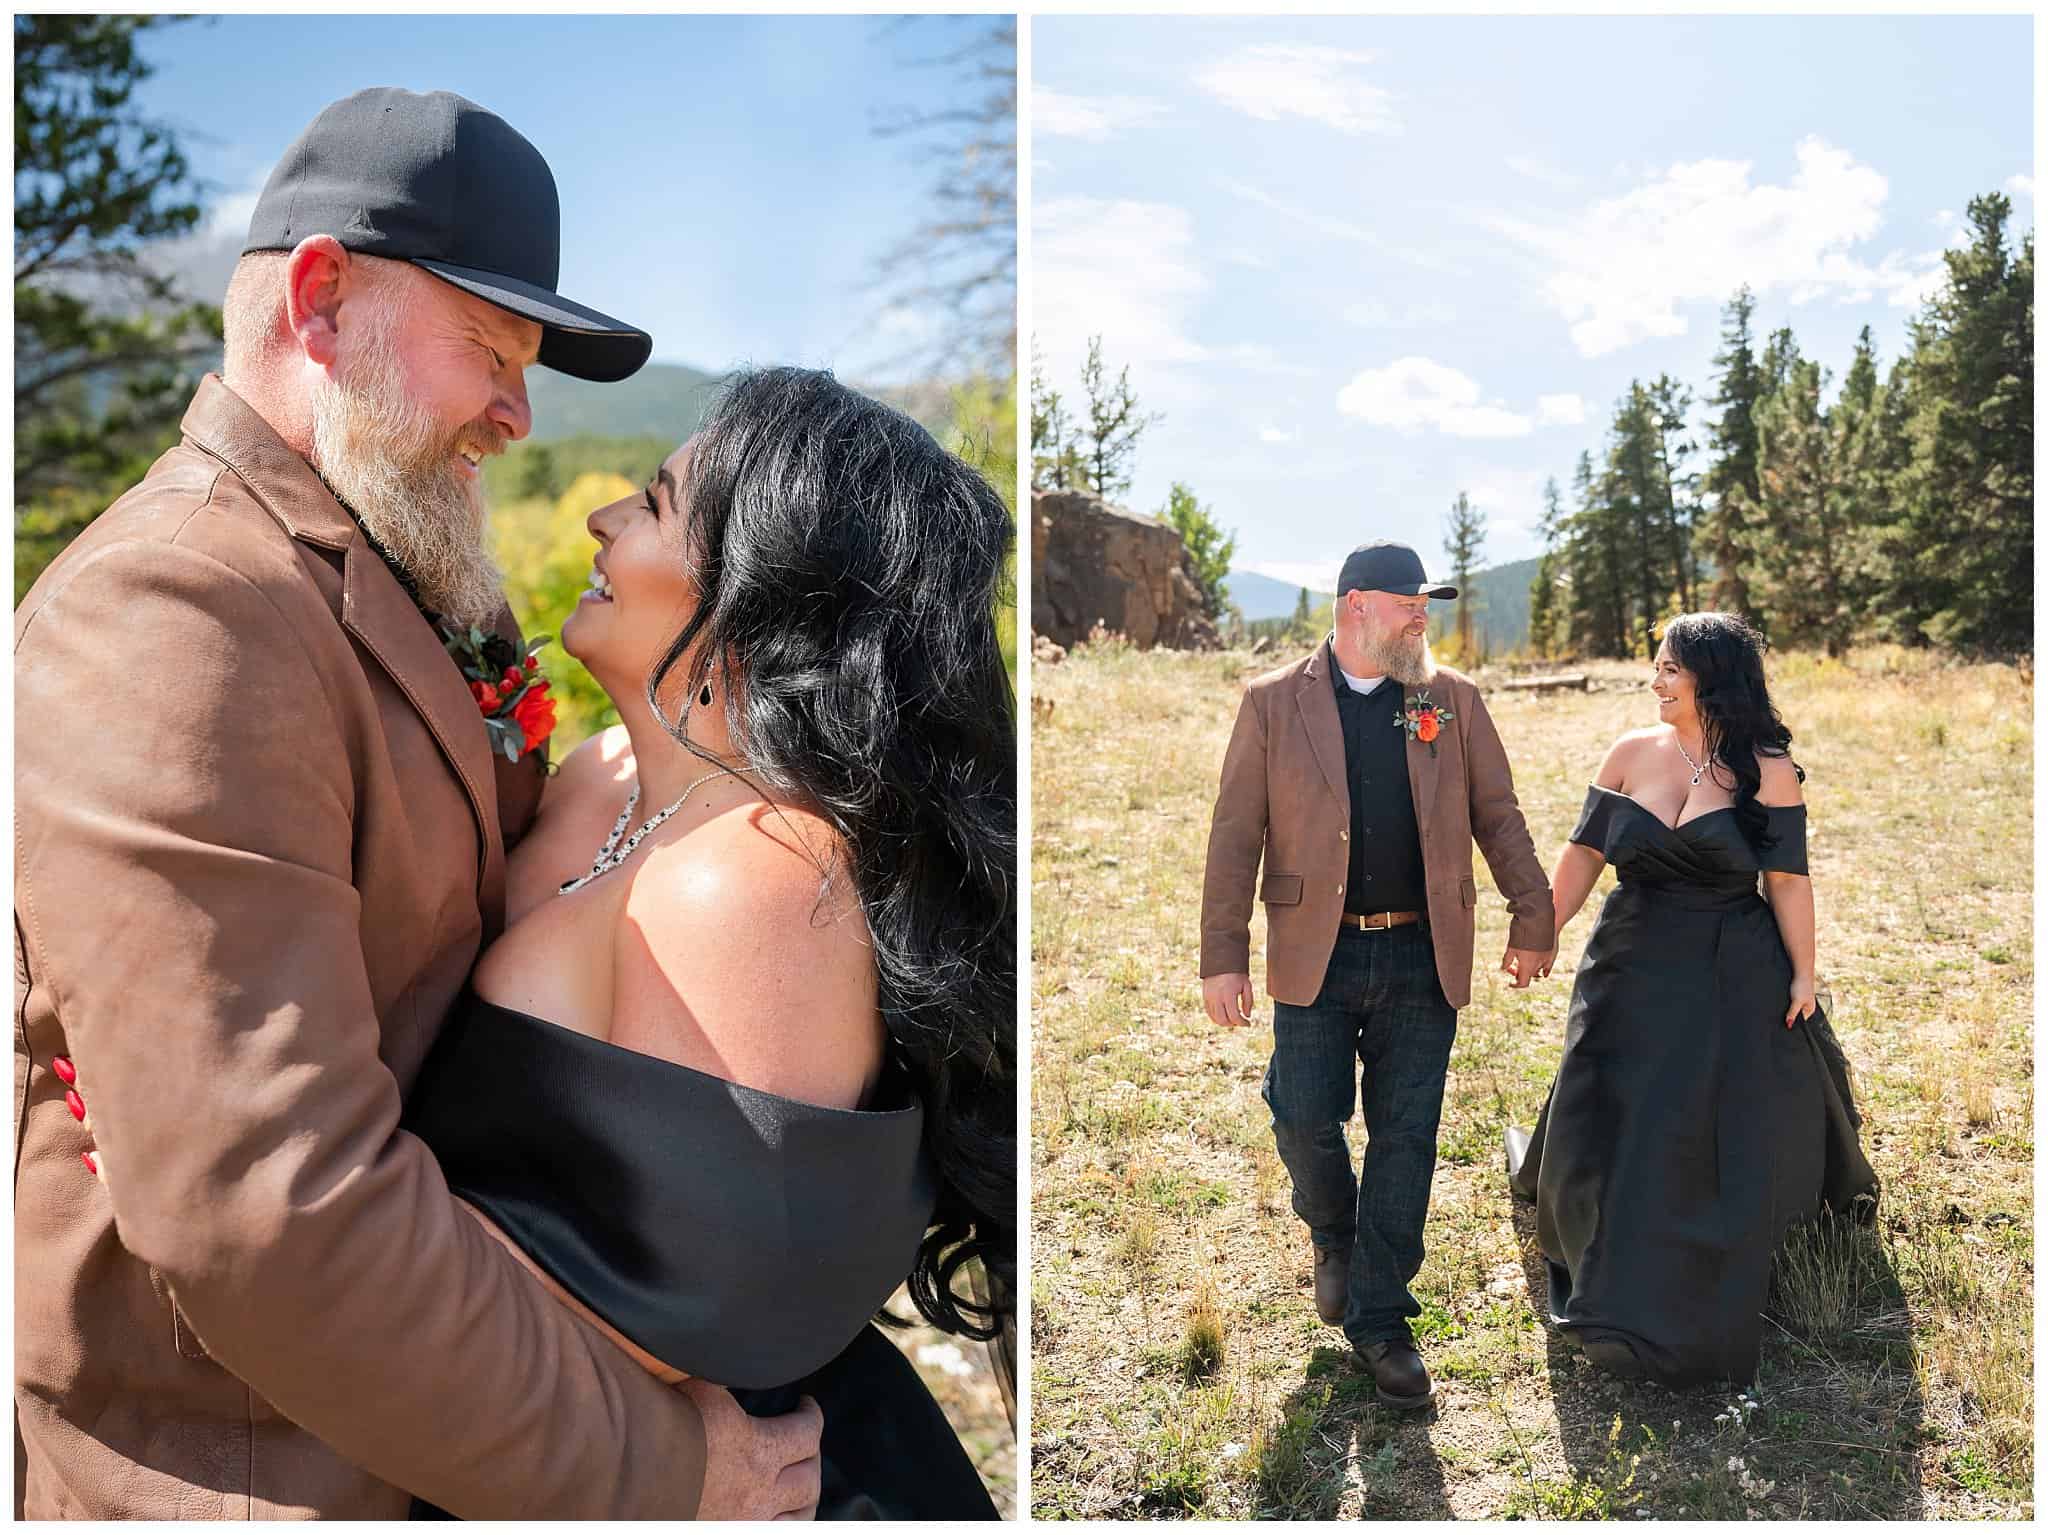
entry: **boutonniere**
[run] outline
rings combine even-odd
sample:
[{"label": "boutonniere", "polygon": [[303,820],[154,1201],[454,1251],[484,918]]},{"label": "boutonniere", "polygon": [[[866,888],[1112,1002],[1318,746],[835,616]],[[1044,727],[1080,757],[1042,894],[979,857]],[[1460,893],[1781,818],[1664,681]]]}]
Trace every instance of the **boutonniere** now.
[{"label": "boutonniere", "polygon": [[1444,723],[1452,721],[1455,717],[1451,711],[1434,702],[1426,688],[1418,690],[1413,699],[1408,701],[1404,711],[1394,716],[1394,723],[1404,727],[1409,738],[1427,744],[1433,757],[1437,754],[1436,741]]},{"label": "boutonniere", "polygon": [[523,651],[498,633],[486,633],[473,624],[464,629],[444,624],[441,629],[445,648],[458,666],[482,715],[492,752],[515,763],[545,742],[556,727],[556,706],[537,659],[551,636],[542,635],[529,639]]}]

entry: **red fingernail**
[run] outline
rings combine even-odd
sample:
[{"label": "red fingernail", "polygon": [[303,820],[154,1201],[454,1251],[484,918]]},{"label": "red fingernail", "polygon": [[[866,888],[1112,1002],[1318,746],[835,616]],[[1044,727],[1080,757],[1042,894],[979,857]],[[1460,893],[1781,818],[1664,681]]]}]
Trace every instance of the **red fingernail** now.
[{"label": "red fingernail", "polygon": [[67,1107],[75,1119],[82,1121],[86,1115],[86,1109],[81,1096],[74,1090],[66,1090],[65,1099]]},{"label": "red fingernail", "polygon": [[68,1058],[61,1056],[52,1057],[51,1070],[68,1086],[75,1085],[77,1073],[74,1065]]},{"label": "red fingernail", "polygon": [[83,1162],[96,1177],[99,1171],[96,1161],[90,1152],[81,1152],[80,1155]]}]

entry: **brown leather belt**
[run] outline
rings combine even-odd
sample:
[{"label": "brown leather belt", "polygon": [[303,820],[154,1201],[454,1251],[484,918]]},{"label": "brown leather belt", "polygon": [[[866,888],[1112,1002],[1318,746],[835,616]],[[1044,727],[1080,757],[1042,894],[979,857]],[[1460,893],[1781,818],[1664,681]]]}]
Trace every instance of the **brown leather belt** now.
[{"label": "brown leather belt", "polygon": [[1366,914],[1343,913],[1341,920],[1343,925],[1365,930],[1380,930],[1421,921],[1424,914],[1412,911],[1399,912],[1378,912]]}]

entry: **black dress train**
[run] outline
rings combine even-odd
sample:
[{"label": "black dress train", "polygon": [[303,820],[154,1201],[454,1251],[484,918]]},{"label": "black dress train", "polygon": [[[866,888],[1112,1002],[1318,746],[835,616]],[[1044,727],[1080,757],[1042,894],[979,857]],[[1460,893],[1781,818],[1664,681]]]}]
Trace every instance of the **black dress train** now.
[{"label": "black dress train", "polygon": [[1594,786],[1571,840],[1599,850],[1619,875],[1591,933],[1573,988],[1563,1057],[1534,1132],[1509,1131],[1508,1162],[1513,1191],[1536,1204],[1538,1240],[1549,1265],[1551,1317],[1601,1359],[1624,1348],[1642,1370],[1669,1385],[1754,1378],[1772,1255],[1789,1229],[1824,1208],[1869,1219],[1879,1184],[1861,1151],[1846,1061],[1822,1012],[1785,1028],[1792,965],[1758,880],[1761,869],[1806,874],[1804,806],[1765,807],[1776,844],[1759,857],[1729,807],[1670,828],[1632,797]]},{"label": "black dress train", "polygon": [[[849,1111],[804,1104],[610,1044],[464,993],[428,1056],[401,1123],[434,1150],[451,1190],[483,1212],[571,1294],[661,1361],[729,1388],[751,1413],[785,1412],[809,1393],[824,1413],[820,1518],[995,1519],[995,1507],[949,1423],[902,1352],[870,1322],[911,1269],[934,1206],[934,1176],[922,1148],[923,1113],[899,1071],[887,1073],[870,1110]],[[418,1502],[413,1517],[446,1517]]]}]

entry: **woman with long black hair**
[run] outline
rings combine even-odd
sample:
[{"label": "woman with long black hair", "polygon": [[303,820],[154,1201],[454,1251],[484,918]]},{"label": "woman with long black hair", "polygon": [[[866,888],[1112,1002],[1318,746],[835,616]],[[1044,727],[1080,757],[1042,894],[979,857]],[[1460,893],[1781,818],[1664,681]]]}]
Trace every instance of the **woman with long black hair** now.
[{"label": "woman with long black hair", "polygon": [[1013,701],[993,622],[1012,526],[996,492],[908,417],[817,372],[778,368],[742,375],[644,490],[593,512],[594,570],[561,639],[616,703],[622,722],[572,753],[549,784],[538,822],[509,858],[507,930],[483,955],[415,1090],[406,1126],[432,1145],[452,1187],[553,1289],[662,1379],[718,1382],[759,1412],[815,1397],[825,1412],[822,1516],[993,1517],[993,1506],[944,1418],[898,1350],[868,1323],[901,1282],[933,1326],[980,1340],[1014,1329],[1016,812]]},{"label": "woman with long black hair", "polygon": [[1815,915],[1805,845],[1804,777],[1766,687],[1760,637],[1736,615],[1696,612],[1669,620],[1654,665],[1658,724],[1623,735],[1608,751],[1551,880],[1559,934],[1612,862],[1620,882],[1605,900],[1576,974],[1561,1065],[1534,1133],[1509,1130],[1508,1165],[1515,1192],[1536,1202],[1538,1238],[1549,1267],[1551,1317],[1610,1373],[1676,1384],[1753,1378],[1772,1256],[1789,1228],[1826,1209],[1868,1217],[1878,1182],[1861,1153],[1846,1063],[1816,999]]}]

